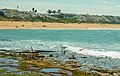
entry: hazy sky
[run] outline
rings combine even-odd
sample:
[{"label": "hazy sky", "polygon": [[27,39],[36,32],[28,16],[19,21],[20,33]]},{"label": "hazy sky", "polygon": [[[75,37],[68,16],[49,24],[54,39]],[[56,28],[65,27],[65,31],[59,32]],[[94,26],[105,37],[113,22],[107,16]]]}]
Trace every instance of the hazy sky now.
[{"label": "hazy sky", "polygon": [[38,11],[42,13],[47,13],[45,12],[49,9],[55,9],[53,10],[61,9],[63,13],[64,12],[74,13],[78,13],[82,14],[80,13],[87,14],[85,13],[93,14],[97,14],[112,15],[119,15],[120,17],[120,0],[0,0],[0,8],[12,8],[16,9],[17,5],[19,6],[19,10],[26,10],[28,11],[32,9],[30,8],[34,8],[33,7],[37,9]]}]

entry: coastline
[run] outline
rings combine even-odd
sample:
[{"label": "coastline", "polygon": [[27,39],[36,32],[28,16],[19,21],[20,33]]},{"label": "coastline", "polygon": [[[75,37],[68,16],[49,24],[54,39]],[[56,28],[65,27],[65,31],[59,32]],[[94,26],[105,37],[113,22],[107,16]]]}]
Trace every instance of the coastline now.
[{"label": "coastline", "polygon": [[0,21],[0,29],[53,29],[57,30],[62,29],[69,29],[67,30],[72,29],[76,29],[80,30],[78,29],[83,30],[120,30],[120,24],[103,24],[89,23],[83,23],[77,24],[79,23],[67,23],[69,24],[61,23],[56,23],[42,22],[44,23],[40,22],[27,22],[13,21]]}]

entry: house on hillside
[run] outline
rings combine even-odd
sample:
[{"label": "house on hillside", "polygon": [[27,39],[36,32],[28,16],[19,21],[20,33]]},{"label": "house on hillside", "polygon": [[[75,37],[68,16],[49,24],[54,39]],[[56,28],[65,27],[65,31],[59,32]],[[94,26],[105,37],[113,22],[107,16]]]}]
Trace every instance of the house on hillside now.
[{"label": "house on hillside", "polygon": [[13,18],[14,16],[9,13],[4,13],[4,15],[8,18]]},{"label": "house on hillside", "polygon": [[2,10],[0,10],[0,16],[4,16],[4,14]]},{"label": "house on hillside", "polygon": [[65,18],[75,18],[75,16],[77,15],[73,14],[62,13],[64,19]]},{"label": "house on hillside", "polygon": [[13,17],[12,13],[11,15],[7,9],[1,9],[0,12],[4,14],[4,16],[8,18],[12,18]]}]

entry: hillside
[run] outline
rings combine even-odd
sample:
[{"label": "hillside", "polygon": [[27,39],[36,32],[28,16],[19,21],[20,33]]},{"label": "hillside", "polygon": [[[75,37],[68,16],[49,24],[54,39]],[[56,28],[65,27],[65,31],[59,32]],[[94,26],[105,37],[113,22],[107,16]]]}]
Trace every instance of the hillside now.
[{"label": "hillside", "polygon": [[81,14],[74,14],[64,13],[48,14],[41,14],[36,12],[26,11],[20,11],[13,9],[1,9],[0,12],[0,21],[6,21],[10,20],[11,22],[11,20],[16,21],[35,21],[40,22],[38,21],[47,22],[53,22],[68,23],[100,23],[104,24],[102,23],[116,24],[120,24],[120,16],[113,16],[103,15],[99,16],[101,15],[97,15]]}]

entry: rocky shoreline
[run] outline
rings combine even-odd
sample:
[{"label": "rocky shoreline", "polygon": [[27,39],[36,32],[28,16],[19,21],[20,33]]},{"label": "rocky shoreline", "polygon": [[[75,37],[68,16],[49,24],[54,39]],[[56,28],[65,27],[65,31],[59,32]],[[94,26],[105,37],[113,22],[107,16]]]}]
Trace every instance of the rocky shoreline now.
[{"label": "rocky shoreline", "polygon": [[120,71],[104,70],[106,69],[100,68],[96,68],[100,66],[95,67],[89,70],[92,70],[90,71],[83,71],[79,69],[79,68],[83,65],[73,60],[63,62],[63,61],[56,60],[49,58],[45,58],[41,61],[42,60],[38,61],[40,60],[29,60],[25,61],[27,60],[20,61],[27,64],[31,64],[40,68],[58,68],[66,70],[71,72],[73,74],[71,75],[66,75],[69,76],[119,76],[120,75]]},{"label": "rocky shoreline", "polygon": [[[47,55],[41,54],[43,53],[39,54],[37,53],[39,52],[35,52],[25,51],[23,52],[12,52],[8,54],[2,53],[1,54],[5,56],[9,57],[9,56],[17,60],[19,60],[19,64],[20,64],[18,68],[24,71],[27,70],[35,72],[35,75],[40,76],[47,76],[45,75],[50,76],[119,76],[120,74],[120,70],[107,70],[99,66],[95,66],[88,71],[89,70],[81,70],[80,68],[84,66],[85,64],[81,62],[81,63],[76,61],[75,59],[77,58],[73,58],[74,56],[69,59],[70,60],[64,61],[63,61],[53,56],[53,54]],[[84,56],[84,58],[88,58],[86,57]],[[0,70],[0,71],[4,71],[2,70]],[[11,51],[6,51],[9,52]],[[30,72],[29,74],[31,74]]]}]

